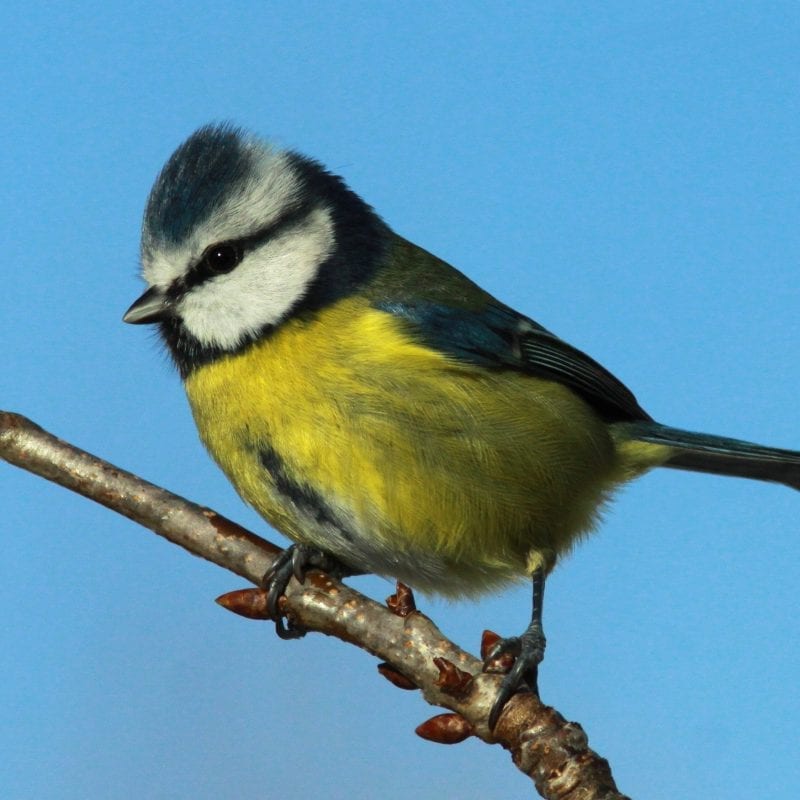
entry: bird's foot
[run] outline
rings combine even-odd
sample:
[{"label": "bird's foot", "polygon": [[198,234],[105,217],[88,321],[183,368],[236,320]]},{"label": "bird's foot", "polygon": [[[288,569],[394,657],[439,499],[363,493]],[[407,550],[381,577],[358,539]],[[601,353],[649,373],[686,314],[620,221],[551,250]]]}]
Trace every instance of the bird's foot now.
[{"label": "bird's foot", "polygon": [[501,639],[494,644],[484,659],[484,671],[489,672],[505,671],[495,665],[504,656],[514,657],[513,665],[505,674],[488,719],[489,729],[493,730],[505,705],[512,696],[519,691],[530,691],[538,697],[538,667],[544,656],[546,641],[540,621],[533,621],[521,636]]},{"label": "bird's foot", "polygon": [[288,585],[293,576],[301,585],[305,580],[306,573],[311,569],[319,569],[338,579],[352,572],[336,558],[314,547],[299,543],[292,545],[280,553],[264,576],[262,582],[267,588],[267,610],[270,616],[275,622],[277,635],[283,639],[301,638],[307,631],[290,620],[285,621],[280,608],[280,598],[284,596]]}]

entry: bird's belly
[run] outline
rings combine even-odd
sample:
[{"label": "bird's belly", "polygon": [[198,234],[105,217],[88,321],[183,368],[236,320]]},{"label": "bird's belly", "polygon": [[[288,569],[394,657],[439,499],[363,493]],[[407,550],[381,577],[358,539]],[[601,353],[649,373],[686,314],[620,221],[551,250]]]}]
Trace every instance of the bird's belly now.
[{"label": "bird's belly", "polygon": [[358,569],[398,578],[418,588],[453,595],[474,594],[522,576],[539,564],[551,568],[557,556],[592,525],[597,511],[617,478],[614,448],[603,423],[586,404],[561,385],[512,372],[492,372],[453,364],[436,354],[409,364],[382,365],[318,358],[304,368],[280,369],[280,360],[264,358],[255,346],[249,353],[207,366],[188,378],[185,384],[202,440],[242,496],[275,527],[294,540],[313,544]]}]

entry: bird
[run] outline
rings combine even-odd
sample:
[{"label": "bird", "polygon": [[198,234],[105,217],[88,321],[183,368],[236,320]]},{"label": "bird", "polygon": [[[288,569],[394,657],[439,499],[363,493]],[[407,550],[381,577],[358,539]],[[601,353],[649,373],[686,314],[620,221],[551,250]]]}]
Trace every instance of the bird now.
[{"label": "bird", "polygon": [[670,427],[654,421],[622,382],[589,356],[488,293],[454,267],[397,234],[345,181],[308,156],[277,146],[228,122],[201,126],[176,148],[155,180],[144,210],[140,257],[146,290],[123,315],[126,323],[155,324],[181,378],[202,443],[247,504],[292,542],[265,576],[269,608],[283,639],[303,635],[303,629],[283,622],[278,602],[293,575],[302,581],[307,570],[320,567],[339,577],[369,572],[396,579],[418,589],[455,598],[476,596],[521,580],[528,580],[532,596],[530,623],[520,635],[499,639],[486,657],[487,666],[503,655],[514,662],[503,678],[487,719],[493,730],[508,700],[519,691],[538,691],[538,671],[546,645],[542,617],[545,581],[558,560],[591,531],[617,488],[657,466],[776,482],[800,490],[800,452]]}]

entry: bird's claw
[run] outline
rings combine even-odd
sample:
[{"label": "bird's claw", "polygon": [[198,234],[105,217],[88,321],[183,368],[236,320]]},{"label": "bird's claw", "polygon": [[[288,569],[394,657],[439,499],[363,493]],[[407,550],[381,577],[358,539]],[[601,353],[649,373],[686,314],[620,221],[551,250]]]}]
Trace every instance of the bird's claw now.
[{"label": "bird's claw", "polygon": [[336,559],[320,550],[304,544],[294,544],[280,553],[263,577],[262,583],[268,587],[267,596],[267,610],[271,618],[275,621],[276,633],[282,639],[301,638],[307,631],[290,620],[285,621],[280,606],[280,598],[284,596],[292,576],[301,584],[305,581],[306,573],[311,569],[319,569],[340,578],[347,574],[347,568]]},{"label": "bird's claw", "polygon": [[493,730],[505,705],[512,696],[519,691],[530,691],[538,697],[538,667],[544,656],[546,640],[540,623],[533,622],[521,636],[501,639],[491,648],[484,661],[484,672],[498,672],[497,661],[505,656],[513,657],[513,664],[504,677],[488,718],[489,729]]},{"label": "bird's claw", "polygon": [[280,598],[284,595],[291,577],[296,576],[296,546],[292,546],[280,553],[264,576],[263,582],[267,589],[267,610],[271,619],[275,620],[276,634],[282,639],[300,638],[305,634],[305,630],[294,625],[290,620],[285,622],[280,607]]}]

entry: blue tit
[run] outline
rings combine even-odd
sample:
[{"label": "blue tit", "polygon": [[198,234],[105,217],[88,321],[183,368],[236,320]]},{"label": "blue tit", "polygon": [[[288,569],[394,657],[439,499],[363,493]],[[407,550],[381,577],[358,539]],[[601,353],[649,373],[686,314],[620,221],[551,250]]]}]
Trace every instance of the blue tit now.
[{"label": "blue tit", "polygon": [[[544,580],[559,558],[592,529],[616,487],[656,466],[775,481],[800,490],[800,454],[657,424],[618,379],[588,356],[487,293],[455,268],[394,233],[369,205],[318,163],[295,152],[278,149],[232,126],[212,125],[198,129],[171,156],[151,189],[144,216],[140,257],[148,289],[123,316],[128,323],[156,323],[180,374],[202,442],[245,501],[295,543],[269,574],[272,610],[291,576],[310,566],[339,567],[339,575],[369,572],[396,578],[418,589],[456,597],[480,594],[527,577],[533,587],[533,618],[522,636],[500,640],[489,657],[513,653],[515,664],[505,677],[489,718],[492,727],[509,697],[520,688],[535,690],[545,642],[541,621]],[[282,625],[277,628],[286,637],[300,633]]]}]

